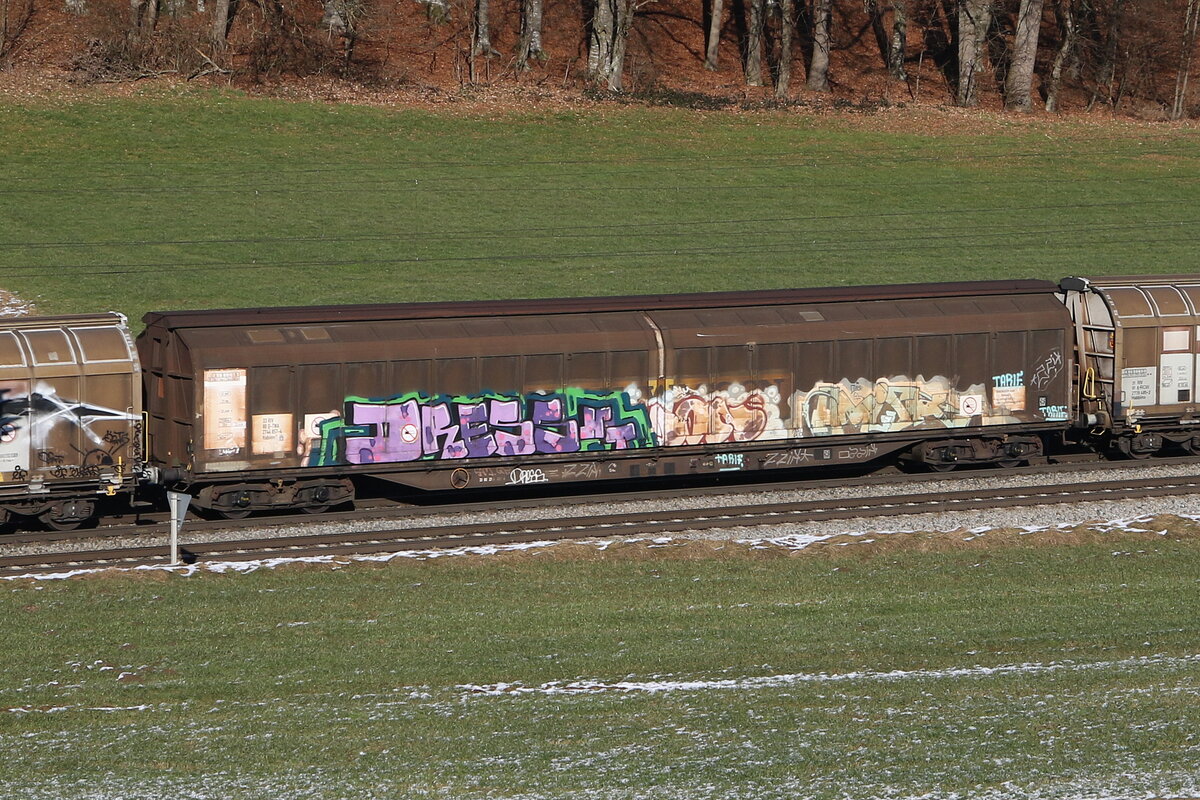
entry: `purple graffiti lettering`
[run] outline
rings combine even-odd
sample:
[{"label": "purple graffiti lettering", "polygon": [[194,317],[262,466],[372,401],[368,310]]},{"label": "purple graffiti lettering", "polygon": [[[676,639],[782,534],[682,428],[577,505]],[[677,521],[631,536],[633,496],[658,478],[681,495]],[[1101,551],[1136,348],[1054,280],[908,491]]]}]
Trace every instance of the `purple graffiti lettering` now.
[{"label": "purple graffiti lettering", "polygon": [[501,455],[523,455],[535,452],[533,440],[533,422],[521,421],[521,403],[516,400],[491,400],[489,408],[489,424],[492,428],[492,433],[497,448],[496,452]]},{"label": "purple graffiti lettering", "polygon": [[564,419],[564,413],[562,401],[558,397],[546,400],[532,400],[531,405],[531,412],[530,416],[533,422],[539,424],[555,423],[560,422]]},{"label": "purple graffiti lettering", "polygon": [[416,400],[398,404],[384,405],[360,403],[348,404],[348,420],[354,423],[374,426],[374,436],[347,437],[347,460],[351,463],[372,463],[382,461],[410,461],[420,459],[422,452],[418,437],[420,425],[420,411]]},{"label": "purple graffiti lettering", "polygon": [[491,400],[489,406],[489,424],[494,427],[520,425],[520,402],[515,400]]},{"label": "purple graffiti lettering", "polygon": [[623,392],[597,393],[571,389],[554,394],[449,396],[412,393],[387,400],[365,400],[360,397],[346,397],[343,420],[321,433],[337,439],[321,443],[320,455],[313,463],[325,464],[341,458],[342,463],[363,464],[439,459],[506,457],[577,452],[585,447],[592,449],[622,449],[652,446],[654,441],[644,404],[628,407],[628,398]]},{"label": "purple graffiti lettering", "polygon": [[604,441],[606,428],[612,419],[612,409],[607,407],[598,409],[590,407],[583,407],[582,412],[583,424],[580,432],[583,439],[596,439]]},{"label": "purple graffiti lettering", "polygon": [[449,406],[445,403],[437,403],[422,407],[422,445],[426,454],[433,454],[445,458],[466,458],[466,449],[461,440],[459,426],[453,420]]},{"label": "purple graffiti lettering", "polygon": [[543,400],[533,400],[530,404],[530,416],[536,427],[533,433],[535,449],[540,453],[556,453],[575,452],[579,450],[579,442],[578,421],[565,419],[564,405],[560,397]]},{"label": "purple graffiti lettering", "polygon": [[[493,433],[497,444],[498,454],[503,455],[525,455],[535,452],[532,426],[529,422],[522,425],[522,434],[514,434],[498,430]],[[528,430],[524,427],[528,425]]]},{"label": "purple graffiti lettering", "polygon": [[546,428],[539,427],[534,430],[534,441],[537,452],[542,453],[556,453],[577,452],[580,446],[579,442],[578,423],[572,420],[562,425]]},{"label": "purple graffiti lettering", "polygon": [[607,428],[605,435],[607,441],[613,444],[614,449],[621,450],[630,448],[630,442],[635,440],[637,436],[637,432],[634,424],[624,424],[626,425],[615,426]]},{"label": "purple graffiti lettering", "polygon": [[465,442],[467,457],[485,457],[495,454],[497,448],[496,441],[489,431],[487,410],[483,402],[475,404],[463,404],[458,407],[462,437]]}]

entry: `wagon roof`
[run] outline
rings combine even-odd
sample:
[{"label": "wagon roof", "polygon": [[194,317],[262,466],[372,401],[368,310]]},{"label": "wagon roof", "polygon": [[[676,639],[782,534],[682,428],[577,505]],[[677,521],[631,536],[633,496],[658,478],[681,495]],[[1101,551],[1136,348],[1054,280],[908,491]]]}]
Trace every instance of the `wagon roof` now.
[{"label": "wagon roof", "polygon": [[70,325],[113,324],[125,324],[126,319],[123,315],[116,312],[98,312],[96,313],[56,315],[47,315],[7,317],[0,319],[0,329],[7,330],[22,328],[40,328]]},{"label": "wagon roof", "polygon": [[478,317],[676,309],[693,309],[953,297],[1051,293],[1057,288],[1053,282],[1038,280],[1007,280],[872,286],[863,286],[678,294],[597,297],[317,306],[151,312],[142,318],[147,326],[158,325],[170,329],[282,324],[292,324],[465,317]]}]

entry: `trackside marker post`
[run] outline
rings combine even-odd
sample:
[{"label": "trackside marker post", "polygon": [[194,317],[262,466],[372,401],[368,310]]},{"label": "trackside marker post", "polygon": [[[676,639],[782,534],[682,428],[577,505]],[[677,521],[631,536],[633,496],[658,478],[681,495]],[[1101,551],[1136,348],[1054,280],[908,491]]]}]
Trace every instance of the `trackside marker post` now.
[{"label": "trackside marker post", "polygon": [[191,498],[189,494],[167,490],[167,495],[170,511],[170,565],[180,565],[178,539]]}]

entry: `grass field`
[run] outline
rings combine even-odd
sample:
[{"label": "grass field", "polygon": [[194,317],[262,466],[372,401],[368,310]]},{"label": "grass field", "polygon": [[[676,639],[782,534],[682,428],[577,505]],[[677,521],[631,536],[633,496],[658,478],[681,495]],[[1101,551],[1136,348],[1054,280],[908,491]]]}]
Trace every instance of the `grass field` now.
[{"label": "grass field", "polygon": [[[954,552],[794,558],[731,551],[696,559],[654,552],[594,559],[517,558],[176,578],[123,577],[0,586],[5,636],[0,665],[0,796],[19,798],[329,798],[667,799],[1200,796],[1200,634],[1200,537],[1186,536]],[[657,292],[1128,272],[1197,272],[1200,132],[1170,126],[1013,123],[979,114],[921,119],[816,118],[779,112],[733,115],[637,109],[456,113],[300,104],[220,92],[149,90],[139,98],[0,106],[0,284],[54,313],[113,308],[136,318],[149,309]]]},{"label": "grass field", "polygon": [[774,555],[732,546],[714,556],[632,548],[590,559],[531,556],[152,580],[124,577],[4,587],[5,648],[0,653],[0,794],[6,797],[170,798],[719,798],[1182,797],[1200,793],[1200,659],[1194,613],[1200,601],[1200,538],[1194,528],[1164,536],[1111,535],[1067,547],[1048,544],[924,553],[902,548],[878,554]]},{"label": "grass field", "polygon": [[0,195],[0,283],[53,312],[114,308],[137,318],[148,309],[660,292],[1079,274],[1194,271],[1200,186],[1200,130],[1084,122],[1019,124],[981,114],[920,118],[818,118],[783,112],[736,115],[633,108],[464,113],[317,105],[244,97],[232,92],[153,90],[132,99],[0,107],[0,152],[6,153]]}]

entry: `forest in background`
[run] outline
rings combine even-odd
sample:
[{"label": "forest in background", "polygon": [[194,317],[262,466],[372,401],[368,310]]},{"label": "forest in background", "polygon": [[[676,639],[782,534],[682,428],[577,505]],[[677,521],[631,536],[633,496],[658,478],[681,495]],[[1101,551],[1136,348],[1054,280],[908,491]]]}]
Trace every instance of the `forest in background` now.
[{"label": "forest in background", "polygon": [[917,102],[1005,108],[1017,111],[1104,110],[1149,119],[1178,119],[1200,115],[1193,77],[1200,0],[161,0],[159,0],[0,0],[0,70],[47,72],[85,83],[129,81],[166,76],[250,85],[325,76],[369,86],[437,93],[479,86],[516,86],[595,97],[638,98],[694,108],[786,104],[873,106]]}]

